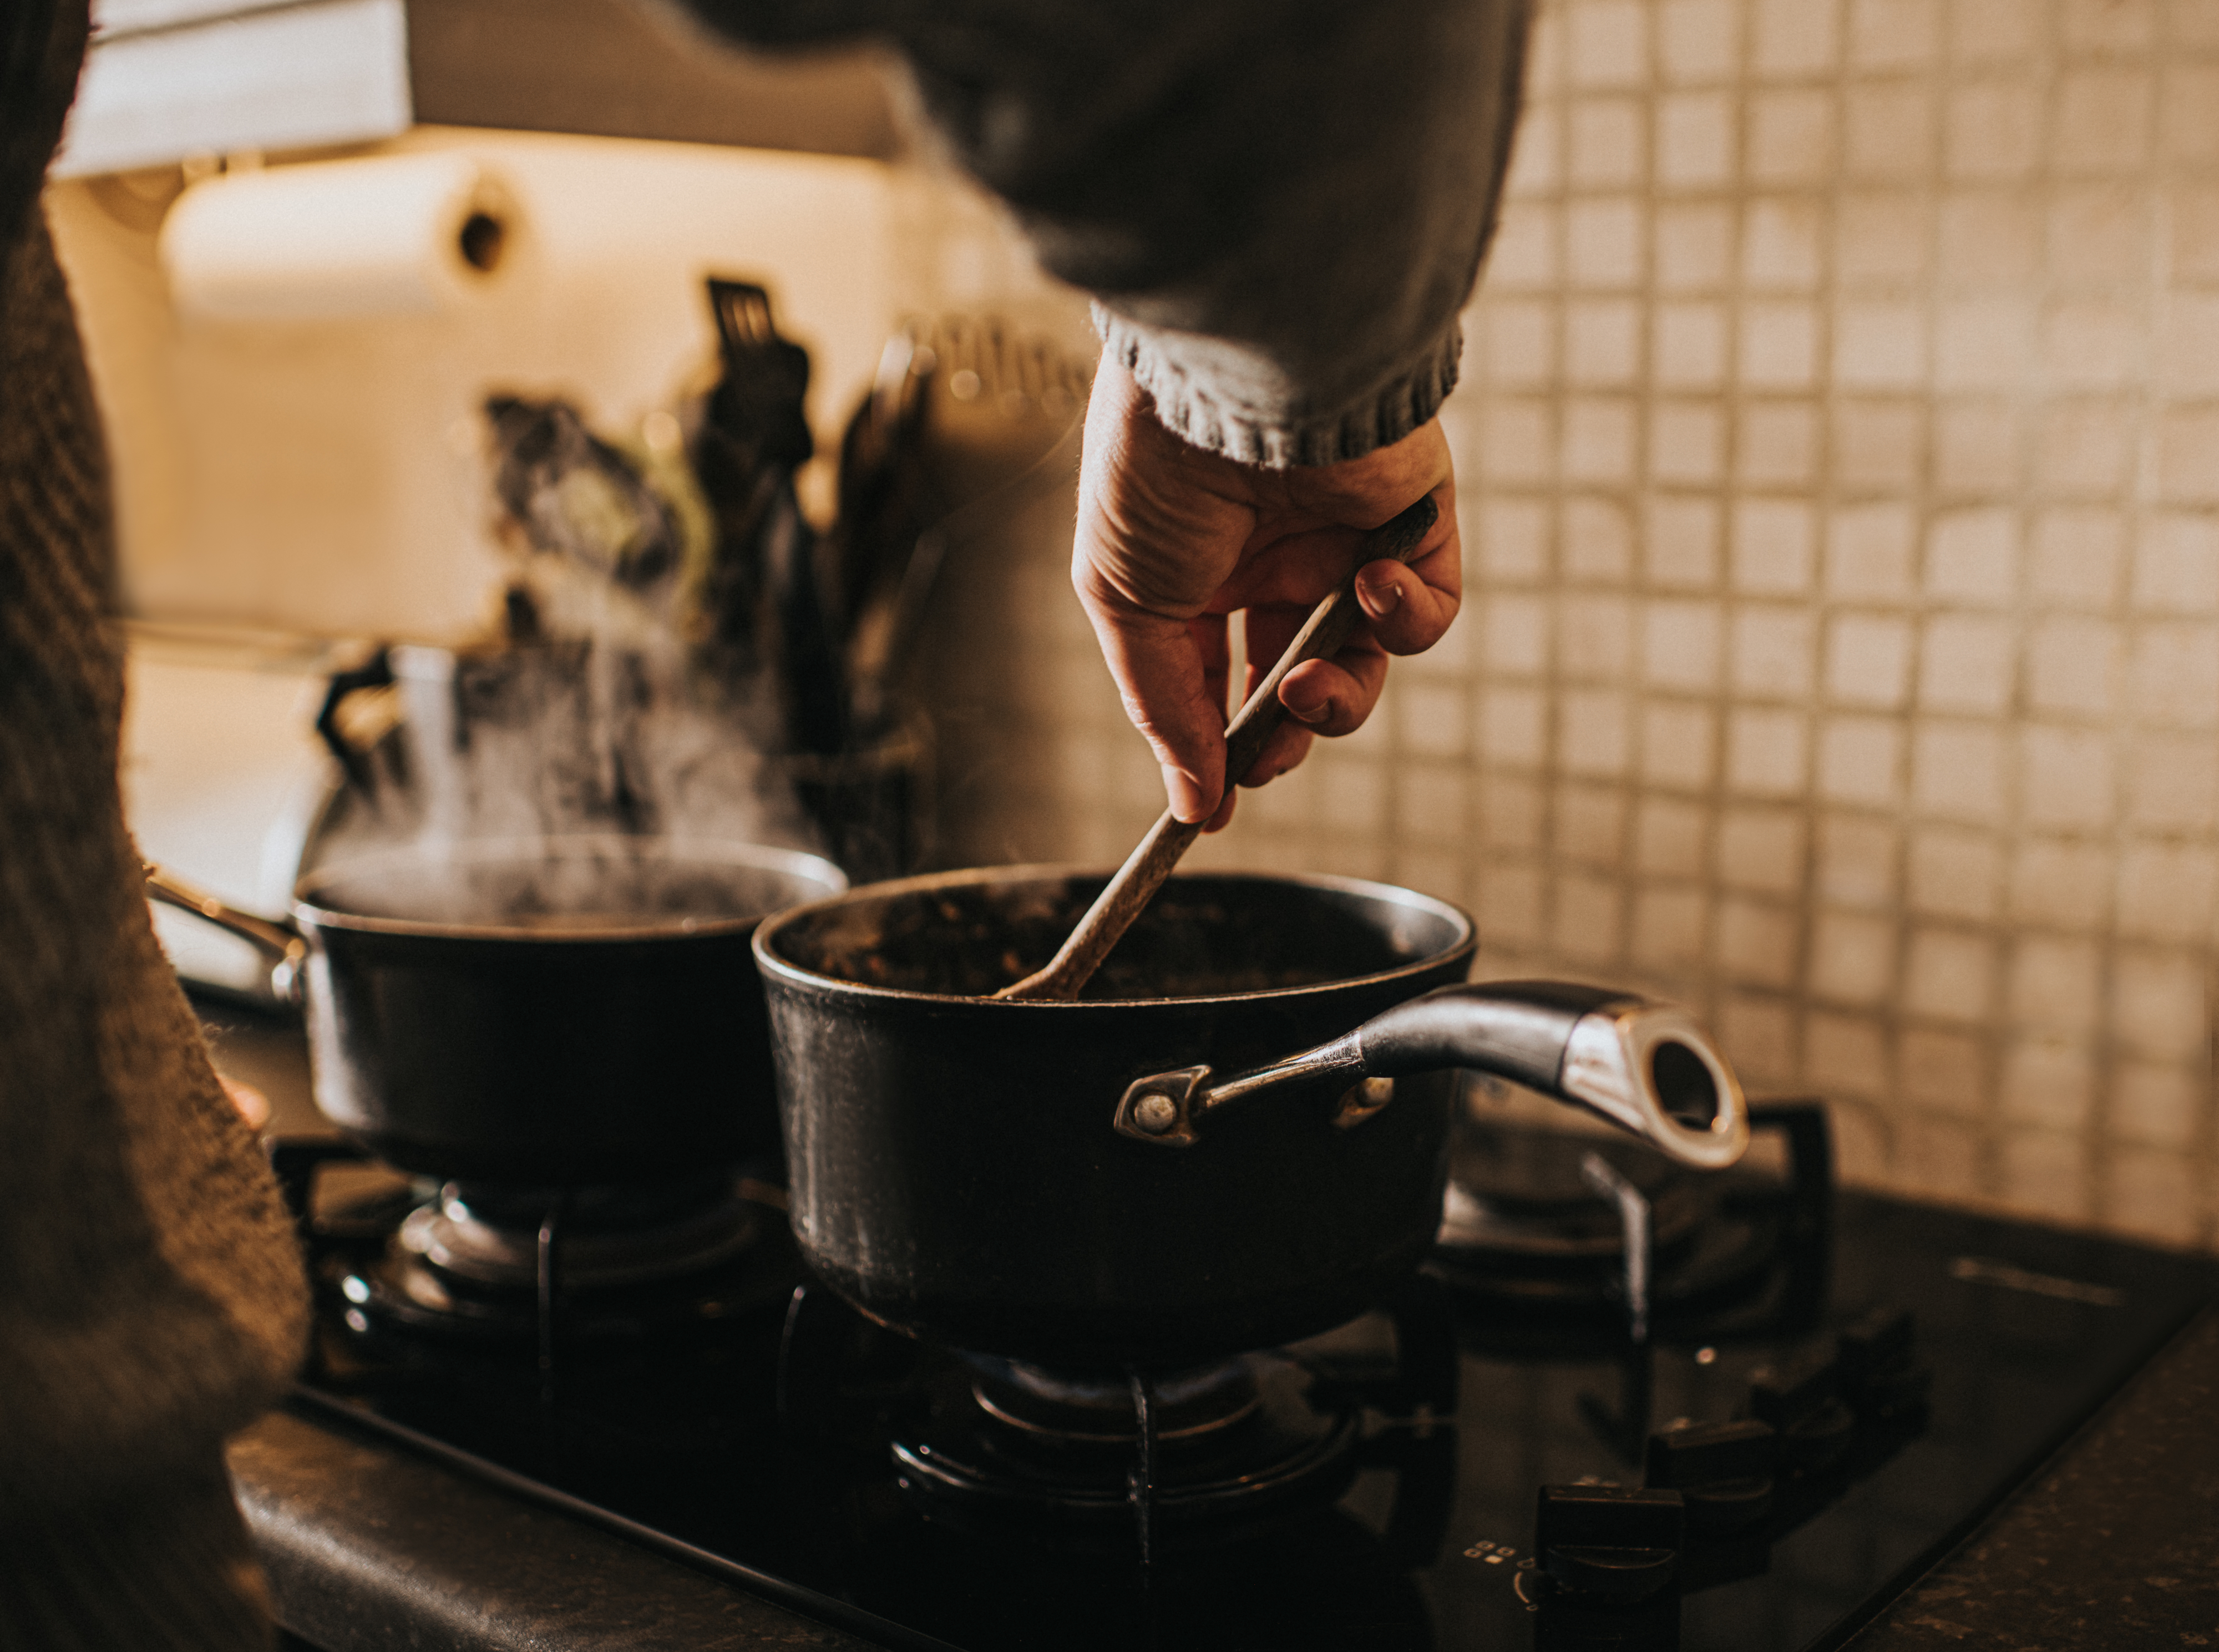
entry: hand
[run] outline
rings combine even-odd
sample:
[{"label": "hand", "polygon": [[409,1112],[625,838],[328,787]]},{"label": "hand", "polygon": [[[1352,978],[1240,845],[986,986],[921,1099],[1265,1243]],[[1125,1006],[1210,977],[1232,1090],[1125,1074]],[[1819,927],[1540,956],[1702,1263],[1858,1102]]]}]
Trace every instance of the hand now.
[{"label": "hand", "polygon": [[1327,466],[1266,469],[1196,449],[1165,428],[1128,370],[1105,357],[1095,380],[1085,432],[1072,578],[1129,716],[1155,751],[1176,817],[1215,831],[1231,817],[1235,795],[1224,780],[1228,612],[1247,611],[1246,694],[1272,667],[1315,605],[1348,577],[1359,538],[1430,493],[1440,509],[1436,523],[1408,564],[1380,560],[1358,571],[1357,594],[1367,622],[1333,659],[1307,661],[1285,678],[1278,697],[1290,713],[1240,785],[1259,786],[1299,764],[1316,735],[1344,736],[1363,724],[1383,689],[1388,655],[1420,653],[1440,639],[1460,607],[1461,561],[1450,450],[1436,420],[1363,457]]},{"label": "hand", "polygon": [[269,1123],[272,1106],[265,1095],[257,1088],[219,1072],[217,1078],[227,1098],[254,1130],[260,1131]]}]

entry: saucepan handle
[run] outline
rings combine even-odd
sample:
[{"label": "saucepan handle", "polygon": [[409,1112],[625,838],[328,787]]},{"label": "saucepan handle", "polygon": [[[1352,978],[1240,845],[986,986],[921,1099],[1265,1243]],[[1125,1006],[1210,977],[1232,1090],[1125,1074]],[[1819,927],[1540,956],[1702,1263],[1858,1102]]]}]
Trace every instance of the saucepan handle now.
[{"label": "saucepan handle", "polygon": [[147,893],[151,899],[186,910],[252,944],[270,963],[271,992],[280,1003],[298,1008],[305,996],[304,966],[307,946],[300,934],[289,926],[242,911],[157,866],[145,867]]},{"label": "saucepan handle", "polygon": [[1681,1163],[1720,1169],[1737,1160],[1748,1142],[1747,1102],[1729,1064],[1683,1009],[1619,992],[1557,982],[1526,981],[1444,987],[1389,1009],[1341,1038],[1257,1069],[1221,1078],[1206,1065],[1152,1075],[1128,1087],[1113,1120],[1120,1134],[1159,1146],[1191,1146],[1209,1113],[1246,1097],[1295,1086],[1345,1084],[1335,1121],[1346,1127],[1359,1124],[1391,1102],[1394,1078],[1458,1066],[1500,1075],[1588,1111],[1646,1140]]}]

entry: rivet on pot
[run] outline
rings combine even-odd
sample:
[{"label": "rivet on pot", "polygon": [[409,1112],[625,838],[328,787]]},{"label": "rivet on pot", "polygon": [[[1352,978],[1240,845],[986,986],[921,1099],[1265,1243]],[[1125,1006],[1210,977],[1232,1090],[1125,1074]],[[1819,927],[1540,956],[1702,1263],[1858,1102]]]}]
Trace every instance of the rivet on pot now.
[{"label": "rivet on pot", "polygon": [[1139,1099],[1133,1109],[1133,1120],[1139,1128],[1151,1135],[1160,1135],[1172,1129],[1178,1123],[1178,1109],[1175,1098],[1159,1092],[1152,1092]]}]

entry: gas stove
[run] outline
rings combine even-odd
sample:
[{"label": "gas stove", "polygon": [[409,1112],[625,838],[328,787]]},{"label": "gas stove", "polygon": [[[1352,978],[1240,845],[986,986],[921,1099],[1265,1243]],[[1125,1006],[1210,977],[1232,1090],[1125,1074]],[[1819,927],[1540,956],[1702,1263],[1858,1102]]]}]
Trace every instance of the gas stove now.
[{"label": "gas stove", "polygon": [[321,1305],[314,1357],[289,1407],[338,1431],[382,1438],[730,1580],[873,1644],[1000,1652],[1041,1648],[1675,1648],[1796,1652],[1838,1645],[1970,1529],[2210,1297],[2219,1277],[2206,1259],[1836,1189],[1822,1105],[1789,1102],[1756,1109],[1761,1167],[1692,1178],[1634,1144],[1466,1121],[1435,1255],[1394,1299],[1328,1335],[1182,1372],[1059,1371],[910,1341],[870,1323],[807,1277],[786,1233],[774,1166],[718,1168],[668,1188],[555,1189],[405,1183],[347,1194],[321,1171],[349,1151],[334,1143],[279,1144],[274,1155],[301,1222]]}]

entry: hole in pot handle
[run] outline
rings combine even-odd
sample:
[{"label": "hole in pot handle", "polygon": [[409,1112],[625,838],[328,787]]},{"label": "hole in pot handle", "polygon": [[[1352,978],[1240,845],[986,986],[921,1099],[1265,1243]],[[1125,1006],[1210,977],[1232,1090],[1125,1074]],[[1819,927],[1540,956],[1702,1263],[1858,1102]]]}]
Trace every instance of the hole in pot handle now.
[{"label": "hole in pot handle", "polygon": [[[1652,1144],[1679,1162],[1711,1170],[1738,1160],[1748,1142],[1747,1104],[1731,1066],[1684,1009],[1619,992],[1563,983],[1526,981],[1445,987],[1392,1008],[1340,1039],[1260,1068],[1220,1079],[1207,1067],[1190,1067],[1138,1079],[1122,1097],[1113,1123],[1121,1134],[1159,1146],[1193,1146],[1200,1122],[1209,1112],[1246,1096],[1300,1084],[1341,1083],[1345,1087],[1452,1067],[1471,1068],[1504,1077],[1590,1112]],[[1343,1123],[1356,1124],[1380,1109],[1377,1085]]]},{"label": "hole in pot handle", "polygon": [[289,927],[233,908],[218,897],[155,866],[147,864],[144,868],[149,899],[184,910],[254,945],[270,964],[271,992],[280,1003],[298,1008],[304,1002],[306,945],[300,935]]}]

